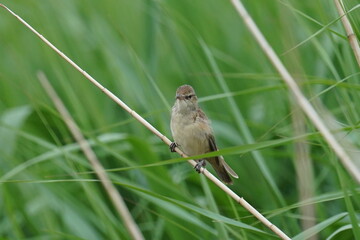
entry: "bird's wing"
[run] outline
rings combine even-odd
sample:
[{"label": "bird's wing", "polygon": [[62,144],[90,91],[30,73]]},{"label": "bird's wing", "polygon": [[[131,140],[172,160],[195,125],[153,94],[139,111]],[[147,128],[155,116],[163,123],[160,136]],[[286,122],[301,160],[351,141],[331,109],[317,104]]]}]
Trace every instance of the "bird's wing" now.
[{"label": "bird's wing", "polygon": [[[238,176],[235,172],[225,161],[222,156],[218,156],[217,158],[216,156],[216,160],[218,164],[222,164],[228,173],[234,177],[234,178],[238,178]],[[208,137],[210,149],[210,151],[216,151],[218,150],[216,145],[214,136],[211,134],[209,134]]]},{"label": "bird's wing", "polygon": [[210,151],[216,151],[218,150],[216,145],[214,136],[212,134],[208,134],[207,138],[208,136],[208,138],[210,149]]}]

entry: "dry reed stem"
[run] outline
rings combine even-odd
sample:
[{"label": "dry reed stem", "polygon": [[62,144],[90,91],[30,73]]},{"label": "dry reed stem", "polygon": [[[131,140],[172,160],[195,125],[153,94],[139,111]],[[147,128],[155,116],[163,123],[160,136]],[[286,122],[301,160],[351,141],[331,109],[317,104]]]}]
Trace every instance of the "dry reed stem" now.
[{"label": "dry reed stem", "polygon": [[[296,174],[296,180],[298,188],[299,202],[303,202],[314,197],[314,180],[313,167],[311,158],[310,153],[310,148],[304,139],[300,139],[294,142],[294,155]],[[316,225],[316,213],[314,204],[307,204],[299,207],[299,211],[301,215],[300,221],[303,232],[304,231]],[[304,113],[297,107],[293,112],[292,119],[294,134],[298,136],[306,134],[306,119]],[[313,235],[307,240],[317,240],[318,238],[317,234]]]},{"label": "dry reed stem", "polygon": [[341,145],[330,131],[314,108],[306,98],[301,91],[299,87],[293,78],[287,70],[277,55],[274,51],[258,28],[253,20],[245,8],[239,0],[230,0],[239,14],[243,19],[246,25],[270,61],[279,73],[284,81],[286,83],[293,94],[296,101],[308,117],[319,131],[326,141],[336,154],[344,166],[357,182],[360,183],[360,172],[357,166],[355,165],[350,157]]},{"label": "dry reed stem", "polygon": [[[1,3],[0,6],[4,8],[8,11],[35,34],[58,54],[76,69],[90,81],[110,98],[119,105],[130,114],[138,121],[147,128],[153,133],[157,136],[165,143],[170,146],[172,142],[149,123],[143,118],[129,107],[112,93],[104,87],[86,72],[83,70],[75,63],[63,53],[59,50],[51,43],[44,37],[40,34],[20,17],[13,12]],[[207,178],[213,182],[227,194],[240,204],[252,214],[261,222],[270,229],[277,235],[282,239],[289,240],[291,239],[278,228],[273,224],[254,208],[245,200],[241,197],[240,197],[218,179],[208,171],[204,168],[201,168],[201,173],[203,173]],[[179,148],[175,148],[176,152],[177,152],[183,157],[187,157]],[[194,167],[197,163],[193,160],[192,160],[187,161]]]},{"label": "dry reed stem", "polygon": [[110,198],[118,213],[122,219],[128,231],[134,240],[143,240],[144,238],[141,232],[132,217],[123,199],[110,180],[101,164],[96,155],[82,134],[79,128],[61,100],[47,79],[43,72],[38,72],[38,78],[42,85],[45,90],[55,105],[76,141],[77,141],[81,149],[89,161],[94,171],[97,175],[100,181]]},{"label": "dry reed stem", "polygon": [[347,34],[347,37],[352,48],[356,59],[359,66],[360,68],[360,49],[358,39],[357,39],[350,22],[346,14],[348,14],[344,12],[344,6],[342,0],[334,0],[337,10],[340,16],[342,16],[341,19],[342,22],[344,26],[345,30]]}]

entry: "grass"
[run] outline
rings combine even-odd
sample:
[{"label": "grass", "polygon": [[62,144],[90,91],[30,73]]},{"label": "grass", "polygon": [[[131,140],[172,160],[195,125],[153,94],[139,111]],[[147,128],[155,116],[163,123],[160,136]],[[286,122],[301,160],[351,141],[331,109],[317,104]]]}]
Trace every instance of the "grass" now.
[{"label": "grass", "polygon": [[[360,198],[358,185],[346,171],[310,122],[305,118],[300,122],[305,130],[300,134],[294,127],[296,106],[283,83],[238,16],[229,1],[135,1],[45,1],[5,1],[1,1],[22,17],[62,51],[163,133],[170,138],[169,118],[176,88],[183,83],[192,84],[200,98],[201,106],[212,120],[217,141],[225,158],[239,176],[231,188],[267,217],[289,236],[298,239],[360,239],[358,220]],[[5,11],[0,11],[0,84],[0,204],[2,211],[0,221],[0,239],[129,239],[128,233],[71,134],[38,82],[35,72],[44,71],[92,146],[125,200],[132,215],[146,239],[276,239],[273,233],[211,183],[193,171],[190,165],[169,152],[168,147],[117,106]],[[337,130],[344,143],[353,145],[353,159],[358,159],[359,138],[359,70],[332,1],[295,1],[243,2],[262,32],[290,71],[300,83],[305,94],[315,106],[320,100],[335,118]],[[296,162],[301,153],[296,148],[299,136],[306,135],[305,145],[313,173],[300,169]],[[301,199],[301,192],[306,186],[297,184],[301,176],[313,176],[310,185],[313,191],[307,199]],[[307,230],[302,228],[306,216],[302,215],[303,206],[314,206],[313,225]],[[359,7],[349,13],[355,32],[359,34]],[[358,1],[346,0],[347,10],[356,7]]]}]

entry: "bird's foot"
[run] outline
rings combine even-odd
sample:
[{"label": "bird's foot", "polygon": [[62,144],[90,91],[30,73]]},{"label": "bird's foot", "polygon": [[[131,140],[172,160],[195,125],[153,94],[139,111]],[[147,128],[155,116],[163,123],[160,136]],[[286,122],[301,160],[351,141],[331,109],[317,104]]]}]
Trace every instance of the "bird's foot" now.
[{"label": "bird's foot", "polygon": [[176,152],[175,149],[178,145],[176,142],[172,142],[170,145],[170,147],[169,147],[171,152]]},{"label": "bird's foot", "polygon": [[195,168],[195,169],[198,173],[202,172],[200,171],[202,167],[205,167],[206,163],[207,162],[203,159],[202,159],[198,161],[194,168]]}]

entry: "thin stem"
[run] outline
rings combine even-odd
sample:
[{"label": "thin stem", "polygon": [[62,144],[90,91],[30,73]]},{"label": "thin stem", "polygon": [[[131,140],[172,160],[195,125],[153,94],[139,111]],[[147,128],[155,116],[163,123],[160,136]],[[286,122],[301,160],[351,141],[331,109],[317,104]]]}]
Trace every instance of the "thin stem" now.
[{"label": "thin stem", "polygon": [[235,8],[239,14],[243,19],[246,25],[270,61],[279,73],[293,94],[295,99],[297,103],[312,122],[319,131],[329,145],[340,159],[343,165],[358,183],[360,183],[360,172],[358,167],[354,163],[350,157],[335,137],[330,131],[314,108],[306,98],[301,91],[294,79],[290,74],[263,35],[243,5],[239,0],[231,0]]},{"label": "thin stem", "polygon": [[123,220],[126,227],[133,239],[138,240],[143,240],[144,238],[141,232],[132,217],[123,199],[120,194],[116,189],[107,175],[103,167],[98,159],[96,155],[82,134],[79,128],[61,100],[47,79],[43,72],[38,73],[38,78],[44,88],[49,96],[52,100],[67,126],[92,166],[92,167],[99,178],[101,183],[108,194],[118,213]]},{"label": "thin stem", "polygon": [[352,48],[356,59],[359,66],[360,68],[360,49],[358,41],[352,27],[350,22],[345,12],[344,11],[344,6],[342,0],[334,0],[337,10],[340,16],[342,16],[341,19],[342,22],[344,26],[350,45]]},{"label": "thin stem", "polygon": [[[153,133],[157,136],[165,143],[170,146],[172,142],[164,135],[155,128],[143,118],[112,93],[103,86],[87,73],[83,70],[75,63],[63,53],[59,50],[44,37],[40,34],[33,28],[21,18],[1,3],[0,6],[4,8],[8,11],[14,16],[23,24],[28,28],[34,33],[44,42],[69,63],[82,74],[92,83],[108,96],[111,99],[119,105],[130,114],[138,121],[147,128]],[[240,204],[252,214],[260,221],[270,229],[282,239],[290,240],[290,238],[278,228],[273,224],[254,208],[245,200],[234,192],[213,175],[208,171],[204,168],[201,168],[201,172],[210,180],[214,183],[227,194]],[[176,152],[177,152],[183,157],[187,157],[179,148],[175,148]],[[187,161],[193,166],[196,166],[196,161],[192,160]]]}]

